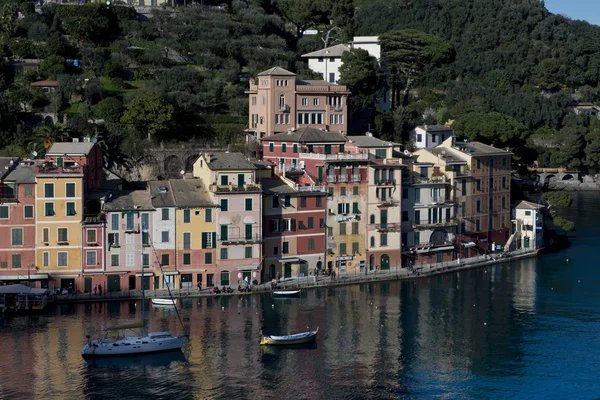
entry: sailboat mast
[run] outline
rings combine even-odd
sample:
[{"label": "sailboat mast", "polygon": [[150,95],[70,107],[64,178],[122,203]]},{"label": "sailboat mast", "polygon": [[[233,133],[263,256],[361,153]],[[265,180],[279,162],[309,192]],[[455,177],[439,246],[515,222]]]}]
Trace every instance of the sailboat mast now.
[{"label": "sailboat mast", "polygon": [[141,281],[142,294],[141,299],[142,318],[143,326],[143,333],[145,333],[145,305],[144,307],[145,299],[145,282],[144,259],[144,252],[143,235],[144,231],[143,224],[140,223],[140,240],[141,270],[142,274]]}]

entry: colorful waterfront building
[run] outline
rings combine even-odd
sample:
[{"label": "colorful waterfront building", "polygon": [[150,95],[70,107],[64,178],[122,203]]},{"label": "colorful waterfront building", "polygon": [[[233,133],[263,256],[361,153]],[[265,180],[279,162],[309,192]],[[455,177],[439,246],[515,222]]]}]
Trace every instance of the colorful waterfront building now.
[{"label": "colorful waterfront building", "polygon": [[189,288],[200,283],[205,287],[214,285],[214,278],[216,270],[216,204],[212,202],[210,195],[206,187],[200,179],[179,179],[170,181],[176,205],[176,267],[180,274],[180,288]]},{"label": "colorful waterfront building", "polygon": [[35,171],[31,161],[22,162],[18,159],[1,157],[0,162],[0,281],[11,283],[18,283],[29,284],[34,287],[39,286],[43,288],[48,288],[48,274],[41,274],[35,260]]},{"label": "colorful waterfront building", "polygon": [[154,252],[151,256],[150,265],[155,265],[162,272],[155,281],[160,286],[155,286],[156,289],[161,288],[176,288],[176,276],[180,274],[176,267],[175,247],[176,245],[176,213],[177,207],[170,181],[152,181],[148,183],[152,207],[156,210],[152,214],[152,229],[149,233],[149,241]]},{"label": "colorful waterfront building", "polygon": [[270,280],[277,277],[287,279],[314,276],[316,271],[322,271],[325,266],[325,234],[326,206],[327,200],[325,187],[312,185],[302,186],[288,178],[280,177],[271,177],[260,180],[263,190],[263,280]]},{"label": "colorful waterfront building", "polygon": [[194,178],[199,178],[208,189],[211,201],[217,205],[217,210],[215,218],[217,227],[217,243],[216,252],[217,256],[214,282],[207,282],[207,286],[213,283],[218,286],[238,285],[247,280],[261,282],[262,248],[262,192],[261,185],[257,179],[257,167],[240,153],[216,152],[201,154],[194,164],[193,169]]},{"label": "colorful waterfront building", "polygon": [[[367,233],[366,250],[369,270],[385,270],[402,266],[401,218],[403,214],[401,210],[402,185],[401,178],[404,167],[401,156],[397,149],[398,145],[375,138],[370,134],[362,136],[348,136],[349,143],[356,146],[361,151],[367,152],[369,156],[366,196],[367,207],[365,214]],[[352,191],[358,191],[355,186]]]},{"label": "colorful waterfront building", "polygon": [[[106,263],[102,268],[102,276],[94,276],[94,286],[101,285],[104,291],[112,292],[127,290],[141,290],[142,284],[148,289],[153,289],[159,287],[160,269],[156,267],[157,263],[151,246],[149,234],[152,230],[154,209],[150,197],[150,192],[147,188],[143,190],[125,191],[116,190],[107,195],[104,205],[104,212],[106,216],[106,237],[105,257]],[[144,268],[144,277],[142,277],[142,264]]]},{"label": "colorful waterfront building", "polygon": [[102,180],[102,156],[100,148],[93,142],[66,142],[62,143],[54,143],[47,152],[45,158],[35,165],[36,189],[36,262],[41,272],[50,274],[50,286],[66,288],[83,292],[84,286],[82,272],[84,268],[82,253],[83,243],[83,227],[86,193],[94,191],[98,188]]},{"label": "colorful waterfront building", "polygon": [[324,130],[346,134],[348,130],[347,98],[350,93],[346,87],[322,80],[298,80],[295,74],[280,67],[274,67],[258,74],[256,81],[251,80],[249,84],[249,130],[256,138],[260,139],[293,129],[297,129],[308,126],[319,128]]}]

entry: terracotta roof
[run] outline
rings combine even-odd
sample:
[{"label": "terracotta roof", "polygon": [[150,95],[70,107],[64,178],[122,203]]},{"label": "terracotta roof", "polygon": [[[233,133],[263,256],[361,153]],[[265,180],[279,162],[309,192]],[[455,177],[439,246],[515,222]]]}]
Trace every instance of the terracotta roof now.
[{"label": "terracotta roof", "polygon": [[276,66],[276,67],[271,68],[258,74],[258,76],[265,76],[269,75],[276,76],[295,76],[297,75],[293,73],[280,67]]}]

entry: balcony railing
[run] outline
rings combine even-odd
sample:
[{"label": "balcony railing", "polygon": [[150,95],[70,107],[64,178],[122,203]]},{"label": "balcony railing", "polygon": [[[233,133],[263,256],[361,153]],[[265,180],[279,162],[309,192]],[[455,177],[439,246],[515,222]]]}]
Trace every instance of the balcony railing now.
[{"label": "balcony railing", "polygon": [[210,185],[210,191],[215,192],[233,192],[231,193],[240,192],[252,192],[261,191],[261,184],[245,184],[241,186],[233,185],[218,185],[214,183]]},{"label": "balcony railing", "polygon": [[139,232],[140,230],[140,224],[138,223],[134,223],[136,224],[122,224],[122,230],[126,232]]},{"label": "balcony railing", "polygon": [[335,161],[336,160],[369,160],[369,153],[358,153],[348,154],[344,153],[334,154],[310,153],[300,153],[299,156],[300,159],[327,160]]},{"label": "balcony railing", "polygon": [[101,223],[105,221],[105,217],[104,213],[100,213],[98,214],[85,214],[84,217],[84,223],[87,224]]},{"label": "balcony railing", "polygon": [[282,105],[280,105],[279,110],[280,111],[285,113],[289,113],[290,111],[290,106],[286,104]]},{"label": "balcony railing", "polygon": [[417,185],[422,184],[442,184],[447,182],[447,178],[444,176],[439,176],[435,177],[419,177],[414,180],[413,184]]},{"label": "balcony railing", "polygon": [[301,186],[297,185],[296,188],[300,193],[307,192],[326,192],[326,190],[325,186]]},{"label": "balcony railing", "polygon": [[352,182],[360,182],[361,178],[360,180],[360,175],[352,175]]},{"label": "balcony railing", "polygon": [[225,236],[217,235],[217,241],[224,243],[237,243],[254,242],[262,240],[261,235],[259,234],[253,234],[248,236],[244,235],[229,235]]},{"label": "balcony railing", "polygon": [[377,199],[381,202],[376,206],[381,207],[390,207],[399,206],[400,204],[401,203],[397,200],[392,198],[388,198],[384,200],[382,200],[379,198]]},{"label": "balcony railing", "polygon": [[343,111],[343,106],[341,105],[330,105],[330,110],[332,111],[339,112]]},{"label": "balcony railing", "polygon": [[452,218],[449,220],[445,220],[431,221],[427,220],[415,221],[411,221],[411,226],[412,224],[413,229],[425,229],[457,226],[458,222],[456,218]]},{"label": "balcony railing", "polygon": [[368,229],[372,230],[374,229],[378,231],[388,231],[393,232],[400,231],[401,227],[401,223],[382,223],[378,224],[370,224],[368,225]]},{"label": "balcony railing", "polygon": [[346,175],[340,175],[339,177],[339,181],[342,182],[348,182],[348,176]]},{"label": "balcony railing", "polygon": [[388,179],[386,180],[379,180],[375,181],[375,184],[378,186],[393,186],[396,184],[396,180],[394,179]]},{"label": "balcony railing", "polygon": [[83,174],[84,170],[83,166],[80,165],[67,167],[54,165],[55,164],[44,164],[36,167],[36,175],[64,175],[62,174],[76,175]]},{"label": "balcony railing", "polygon": [[331,175],[327,176],[327,182],[330,183],[335,183],[336,181],[336,176],[334,175]]}]

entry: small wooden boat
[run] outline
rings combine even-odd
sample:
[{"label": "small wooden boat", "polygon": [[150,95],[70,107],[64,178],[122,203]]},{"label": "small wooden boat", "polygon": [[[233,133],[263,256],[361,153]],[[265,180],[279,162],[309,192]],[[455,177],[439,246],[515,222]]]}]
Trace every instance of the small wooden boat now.
[{"label": "small wooden boat", "polygon": [[316,338],[317,333],[319,328],[318,328],[314,331],[305,332],[291,335],[283,336],[275,336],[271,335],[265,336],[261,336],[260,345],[290,345],[308,343],[313,342]]},{"label": "small wooden boat", "polygon": [[156,305],[171,306],[175,306],[177,301],[176,299],[167,299],[153,298],[152,301],[153,304]]},{"label": "small wooden boat", "polygon": [[299,296],[300,292],[300,290],[294,290],[292,291],[274,291],[273,294],[274,296],[279,297],[294,297]]}]

